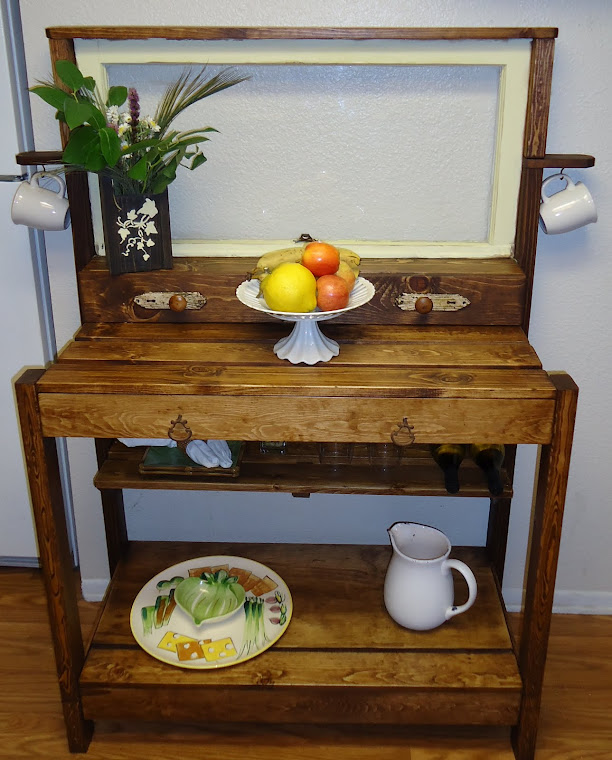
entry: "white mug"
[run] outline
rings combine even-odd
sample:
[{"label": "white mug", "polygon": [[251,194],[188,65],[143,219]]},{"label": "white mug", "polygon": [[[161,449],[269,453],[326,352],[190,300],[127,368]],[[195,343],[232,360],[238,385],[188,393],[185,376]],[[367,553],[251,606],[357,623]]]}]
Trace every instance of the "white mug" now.
[{"label": "white mug", "polygon": [[[540,207],[540,223],[545,234],[558,234],[568,232],[597,221],[597,213],[594,201],[589,191],[581,181],[574,184],[566,174],[561,173],[549,176],[542,184],[542,201]],[[546,187],[553,181],[557,181],[561,179],[565,180],[566,187],[548,197],[545,193]]]},{"label": "white mug", "polygon": [[[11,209],[11,218],[14,223],[42,230],[55,231],[66,229],[70,223],[69,202],[65,196],[66,188],[65,182],[59,175],[43,172],[36,172],[30,180],[21,182],[14,196]],[[39,178],[46,176],[54,180],[58,185],[57,191],[41,187],[38,182]]]}]

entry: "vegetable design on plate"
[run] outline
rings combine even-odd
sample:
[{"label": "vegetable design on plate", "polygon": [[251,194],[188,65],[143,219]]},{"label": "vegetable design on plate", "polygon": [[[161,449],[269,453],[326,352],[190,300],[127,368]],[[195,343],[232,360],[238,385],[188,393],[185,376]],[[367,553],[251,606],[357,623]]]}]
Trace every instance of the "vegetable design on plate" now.
[{"label": "vegetable design on plate", "polygon": [[238,576],[230,576],[226,570],[220,569],[213,573],[204,572],[200,578],[190,577],[183,580],[176,588],[175,597],[177,603],[193,620],[198,627],[205,622],[218,622],[221,618],[225,618],[240,608],[245,598],[245,590],[238,582]]},{"label": "vegetable design on plate", "polygon": [[175,590],[179,583],[184,580],[182,576],[176,576],[169,580],[161,580],[156,585],[157,591],[168,591],[167,595],[161,594],[157,596],[155,605],[142,607],[141,614],[144,634],[151,634],[154,628],[158,629],[169,624],[172,613],[176,607]]},{"label": "vegetable design on plate", "polygon": [[265,644],[269,641],[265,631],[264,605],[264,600],[256,597],[247,597],[244,603],[245,617],[244,639],[242,648],[239,654],[241,657],[247,655],[252,651],[257,651],[263,648]]},{"label": "vegetable design on plate", "polygon": [[270,605],[269,610],[272,613],[278,613],[278,614],[270,618],[270,623],[283,626],[287,620],[287,609],[284,596],[277,590],[273,596],[269,597],[264,601]]}]

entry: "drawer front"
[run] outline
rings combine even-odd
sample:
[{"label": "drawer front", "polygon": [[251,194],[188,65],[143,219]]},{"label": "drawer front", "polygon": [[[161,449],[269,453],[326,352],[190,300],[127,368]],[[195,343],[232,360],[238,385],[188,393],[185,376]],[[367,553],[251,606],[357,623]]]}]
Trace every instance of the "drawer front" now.
[{"label": "drawer front", "polygon": [[554,404],[553,399],[464,399],[442,398],[386,399],[227,396],[203,397],[199,396],[41,393],[39,397],[44,435],[54,437],[130,437],[165,438],[172,424],[180,414],[196,439],[387,442],[399,427],[418,443],[466,441],[500,441],[506,443],[548,443],[551,439]]}]

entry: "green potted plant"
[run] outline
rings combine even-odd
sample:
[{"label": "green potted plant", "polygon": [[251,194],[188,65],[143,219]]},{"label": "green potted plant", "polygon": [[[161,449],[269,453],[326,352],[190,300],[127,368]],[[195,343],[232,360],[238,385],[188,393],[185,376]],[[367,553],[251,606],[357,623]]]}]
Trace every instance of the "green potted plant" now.
[{"label": "green potted plant", "polygon": [[69,136],[62,156],[65,170],[88,171],[99,175],[106,252],[110,271],[114,274],[172,268],[172,258],[167,188],[181,166],[194,170],[207,160],[200,146],[209,139],[208,134],[217,130],[209,126],[182,131],[170,128],[176,117],[194,103],[248,79],[226,68],[208,79],[206,67],[184,70],[179,78],[167,88],[152,117],[141,115],[137,89],[123,86],[111,86],[105,95],[101,94],[93,78],[84,76],[72,61],[60,60],[55,63],[56,74],[62,86],[50,81],[39,83],[30,90],[56,109],[56,118],[67,125]]}]

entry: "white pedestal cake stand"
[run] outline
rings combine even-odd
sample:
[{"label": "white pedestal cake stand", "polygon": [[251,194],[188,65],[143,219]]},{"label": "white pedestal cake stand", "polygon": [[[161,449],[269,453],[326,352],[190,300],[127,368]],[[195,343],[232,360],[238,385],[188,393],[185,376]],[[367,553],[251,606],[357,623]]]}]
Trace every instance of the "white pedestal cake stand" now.
[{"label": "white pedestal cake stand", "polygon": [[317,309],[313,312],[299,313],[274,311],[268,308],[263,298],[259,297],[259,280],[247,280],[240,284],[236,291],[237,298],[247,306],[281,320],[295,323],[290,335],[281,339],[275,344],[273,349],[278,358],[287,360],[294,364],[303,363],[311,365],[321,362],[326,362],[339,354],[340,349],[337,342],[323,335],[317,323],[332,319],[338,315],[363,305],[370,301],[375,292],[373,284],[363,277],[358,277],[351,293],[348,306],[342,309],[324,312]]}]

